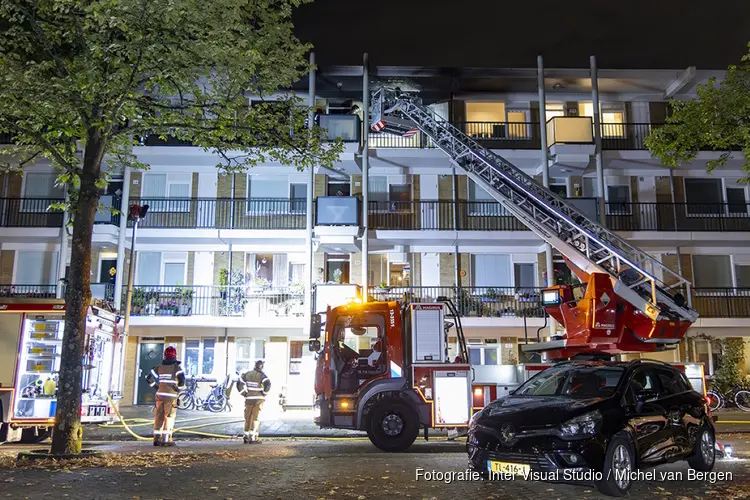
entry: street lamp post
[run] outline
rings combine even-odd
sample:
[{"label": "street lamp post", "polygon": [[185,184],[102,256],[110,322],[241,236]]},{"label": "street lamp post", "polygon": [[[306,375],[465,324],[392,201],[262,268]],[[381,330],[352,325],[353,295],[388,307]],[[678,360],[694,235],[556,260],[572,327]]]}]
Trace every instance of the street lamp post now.
[{"label": "street lamp post", "polygon": [[133,287],[135,267],[134,251],[136,239],[136,234],[139,221],[144,218],[150,206],[133,204],[129,208],[127,216],[129,220],[133,221],[133,225],[130,254],[129,271],[128,278],[126,299],[124,315],[124,325],[122,339],[121,357],[122,361],[121,374],[119,381],[119,393],[122,397],[123,378],[125,355],[126,339],[129,334],[129,327]]},{"label": "street lamp post", "polygon": [[124,326],[124,334],[126,337],[129,333],[129,325],[133,287],[135,267],[134,248],[135,248],[136,234],[139,221],[144,218],[150,206],[146,205],[142,206],[135,204],[129,207],[128,219],[133,221],[133,226],[131,243],[129,269],[127,289],[125,309]]}]

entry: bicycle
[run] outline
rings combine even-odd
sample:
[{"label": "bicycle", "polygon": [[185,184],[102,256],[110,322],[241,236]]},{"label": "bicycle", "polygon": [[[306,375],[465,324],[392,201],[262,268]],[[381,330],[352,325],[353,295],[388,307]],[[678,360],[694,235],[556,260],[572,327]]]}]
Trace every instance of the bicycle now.
[{"label": "bicycle", "polygon": [[193,409],[207,410],[214,413],[223,412],[228,406],[228,400],[225,389],[222,385],[217,384],[211,385],[211,391],[205,399],[198,396],[196,391],[198,379],[190,378],[186,380],[187,388],[178,395],[177,402],[177,408],[182,410]]},{"label": "bicycle", "polygon": [[750,412],[750,391],[736,387],[727,395],[723,394],[718,388],[713,388],[706,392],[710,411],[714,412],[723,408],[728,404],[733,405],[745,412]]}]

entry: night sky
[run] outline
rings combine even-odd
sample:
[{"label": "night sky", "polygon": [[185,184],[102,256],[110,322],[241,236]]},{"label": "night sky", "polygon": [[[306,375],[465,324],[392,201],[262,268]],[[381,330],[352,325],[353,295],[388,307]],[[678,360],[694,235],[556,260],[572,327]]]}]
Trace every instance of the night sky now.
[{"label": "night sky", "polygon": [[515,68],[536,67],[536,55],[543,54],[547,68],[588,68],[590,55],[596,55],[600,68],[623,69],[683,69],[691,65],[701,69],[725,69],[727,65],[738,62],[750,40],[750,0],[603,0],[545,1],[471,0],[458,1],[435,0],[316,0],[313,4],[303,5],[296,13],[294,19],[300,39],[314,43],[318,66],[361,64],[363,51],[369,53],[371,64],[382,66],[418,66],[442,68],[475,67]]}]

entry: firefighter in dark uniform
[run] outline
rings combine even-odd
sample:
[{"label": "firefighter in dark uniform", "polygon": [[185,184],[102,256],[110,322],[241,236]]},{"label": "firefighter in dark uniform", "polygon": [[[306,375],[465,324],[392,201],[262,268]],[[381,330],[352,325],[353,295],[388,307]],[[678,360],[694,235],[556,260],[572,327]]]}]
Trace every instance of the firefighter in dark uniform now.
[{"label": "firefighter in dark uniform", "polygon": [[154,446],[174,446],[172,435],[176,416],[177,404],[177,398],[180,391],[185,388],[185,378],[184,373],[177,358],[177,352],[174,346],[170,346],[165,349],[163,362],[151,370],[146,378],[149,385],[157,390],[153,437]]},{"label": "firefighter in dark uniform", "polygon": [[271,384],[270,380],[263,371],[264,363],[261,359],[255,363],[255,368],[242,374],[237,382],[237,388],[241,395],[245,397],[244,426],[244,435],[243,439],[244,443],[258,443],[258,432],[260,424],[258,418],[266,396],[270,390]]}]

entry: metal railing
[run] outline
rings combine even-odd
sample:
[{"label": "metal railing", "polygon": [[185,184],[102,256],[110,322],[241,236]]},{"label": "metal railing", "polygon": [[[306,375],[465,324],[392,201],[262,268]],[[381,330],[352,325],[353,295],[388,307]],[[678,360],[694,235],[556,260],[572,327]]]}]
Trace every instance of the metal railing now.
[{"label": "metal railing", "polygon": [[208,228],[231,229],[305,229],[306,219],[306,200],[281,198],[243,199],[189,198],[136,198],[131,201],[141,205],[149,205],[149,211],[146,217],[138,223],[140,228]]},{"label": "metal railing", "polygon": [[662,125],[662,123],[602,123],[600,126],[602,142],[602,149],[607,150],[646,150],[644,141],[651,133],[656,128]]},{"label": "metal railing", "polygon": [[[304,317],[304,296],[303,292],[286,288],[274,288],[256,287],[252,285],[212,286],[187,286],[139,285],[134,287],[131,306],[131,314],[138,316],[239,316],[251,318],[264,317]],[[127,294],[123,291],[123,302]]]},{"label": "metal railing", "polygon": [[0,227],[50,227],[58,228],[62,226],[63,220],[63,212],[50,209],[51,205],[58,203],[63,203],[64,199],[48,198],[0,198]]},{"label": "metal railing", "polygon": [[4,284],[0,286],[0,298],[27,298],[31,299],[50,298],[55,298],[57,289],[56,285],[52,284]]},{"label": "metal railing", "polygon": [[373,299],[381,301],[394,300],[401,300],[431,302],[436,301],[441,296],[450,298],[454,303],[460,315],[466,317],[486,317],[543,318],[546,313],[540,301],[540,293],[542,289],[537,287],[464,287],[442,286],[440,287],[394,287],[384,288],[374,287],[370,288],[369,294]]},{"label": "metal railing", "polygon": [[369,149],[416,149],[433,148],[435,147],[429,139],[420,132],[418,132],[413,135],[406,137],[385,133],[370,132],[368,136]]},{"label": "metal railing", "polygon": [[376,229],[401,230],[470,230],[493,231],[515,231],[526,230],[524,225],[504,209],[500,203],[492,201],[460,201],[456,202],[439,200],[420,200],[407,202],[395,202],[375,201],[369,203],[369,223],[371,228]]},{"label": "metal railing", "polygon": [[648,202],[616,203],[606,203],[606,218],[608,228],[618,231],[702,231],[709,232],[732,231],[750,231],[750,204],[744,203],[711,203],[707,204],[689,203],[652,203]]},{"label": "metal railing", "polygon": [[484,122],[468,121],[466,122],[454,122],[453,125],[470,137],[479,141],[492,141],[491,147],[503,149],[538,149],[540,146],[540,131],[538,122]]}]

